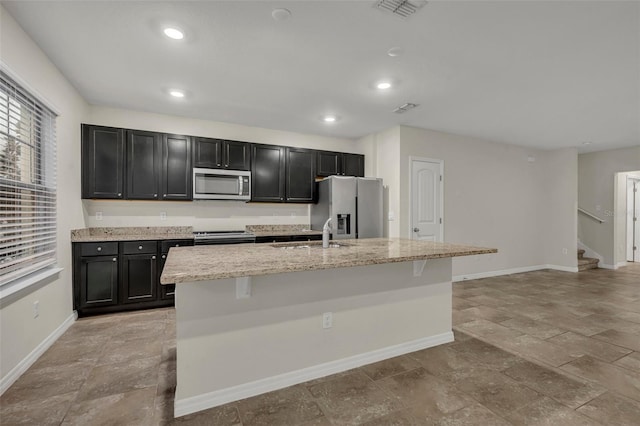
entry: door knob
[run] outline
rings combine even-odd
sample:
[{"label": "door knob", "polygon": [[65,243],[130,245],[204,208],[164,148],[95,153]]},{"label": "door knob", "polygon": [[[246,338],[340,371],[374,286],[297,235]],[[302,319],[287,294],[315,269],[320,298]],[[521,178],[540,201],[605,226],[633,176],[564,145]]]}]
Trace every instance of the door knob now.
[{"label": "door knob", "polygon": [[413,227],[413,232],[417,232],[416,233],[420,231],[420,229],[416,227],[414,229]]}]

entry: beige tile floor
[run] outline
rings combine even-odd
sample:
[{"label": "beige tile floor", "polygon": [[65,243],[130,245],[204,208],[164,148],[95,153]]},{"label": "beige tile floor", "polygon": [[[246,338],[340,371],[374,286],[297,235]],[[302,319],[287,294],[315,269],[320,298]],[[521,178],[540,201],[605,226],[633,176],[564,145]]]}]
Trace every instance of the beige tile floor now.
[{"label": "beige tile floor", "polygon": [[80,319],[0,398],[0,425],[19,425],[154,425],[158,424],[227,425],[508,425],[640,425],[640,264],[631,265],[616,271],[597,269],[576,274],[551,271],[542,271],[455,283],[453,304],[456,342],[424,350],[173,420],[173,400],[175,384],[175,337],[174,310],[164,309]]}]

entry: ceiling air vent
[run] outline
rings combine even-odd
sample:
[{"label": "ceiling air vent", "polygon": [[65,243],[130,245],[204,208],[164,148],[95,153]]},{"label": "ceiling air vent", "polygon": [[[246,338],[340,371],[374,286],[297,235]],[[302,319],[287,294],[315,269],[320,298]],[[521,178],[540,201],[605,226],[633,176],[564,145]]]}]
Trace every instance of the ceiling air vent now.
[{"label": "ceiling air vent", "polygon": [[402,18],[406,18],[413,14],[423,7],[427,2],[426,0],[379,0],[376,4],[376,8],[380,9],[380,10],[391,13]]},{"label": "ceiling air vent", "polygon": [[406,103],[402,105],[393,110],[394,113],[396,113],[400,114],[408,111],[418,106],[418,104],[410,103]]}]

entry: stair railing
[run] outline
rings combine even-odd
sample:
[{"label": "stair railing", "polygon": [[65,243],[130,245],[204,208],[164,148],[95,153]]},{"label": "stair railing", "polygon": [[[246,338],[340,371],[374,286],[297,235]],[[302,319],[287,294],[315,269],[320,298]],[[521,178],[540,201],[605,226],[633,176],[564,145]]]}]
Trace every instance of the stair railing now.
[{"label": "stair railing", "polygon": [[604,223],[605,222],[604,220],[585,210],[579,207],[577,208],[578,212],[579,212],[597,221],[600,223]]}]

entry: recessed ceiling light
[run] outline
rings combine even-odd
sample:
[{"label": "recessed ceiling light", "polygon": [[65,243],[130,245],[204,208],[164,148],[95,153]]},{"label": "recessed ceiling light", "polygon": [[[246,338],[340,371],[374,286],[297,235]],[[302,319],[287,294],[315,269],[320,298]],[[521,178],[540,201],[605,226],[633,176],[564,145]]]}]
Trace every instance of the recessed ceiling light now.
[{"label": "recessed ceiling light", "polygon": [[384,90],[391,88],[391,83],[387,81],[384,81],[377,83],[376,87],[379,89]]},{"label": "recessed ceiling light", "polygon": [[166,36],[172,39],[179,40],[183,39],[185,37],[184,36],[183,32],[175,28],[170,27],[166,27],[163,31]]},{"label": "recessed ceiling light", "polygon": [[173,89],[175,90],[170,90],[169,93],[172,96],[178,98],[183,98],[185,97],[185,93],[183,91]]},{"label": "recessed ceiling light", "polygon": [[587,142],[583,142],[583,145],[590,145],[593,143],[589,141],[585,141]]},{"label": "recessed ceiling light", "polygon": [[337,117],[333,115],[327,115],[323,117],[323,121],[327,123],[332,123],[336,121],[337,119]]},{"label": "recessed ceiling light", "polygon": [[392,57],[396,57],[401,56],[404,52],[402,48],[398,47],[391,47],[387,52],[388,56]]},{"label": "recessed ceiling light", "polygon": [[272,16],[275,21],[284,21],[290,18],[291,14],[291,12],[287,9],[281,8],[277,8],[279,9],[274,9],[272,12]]}]

